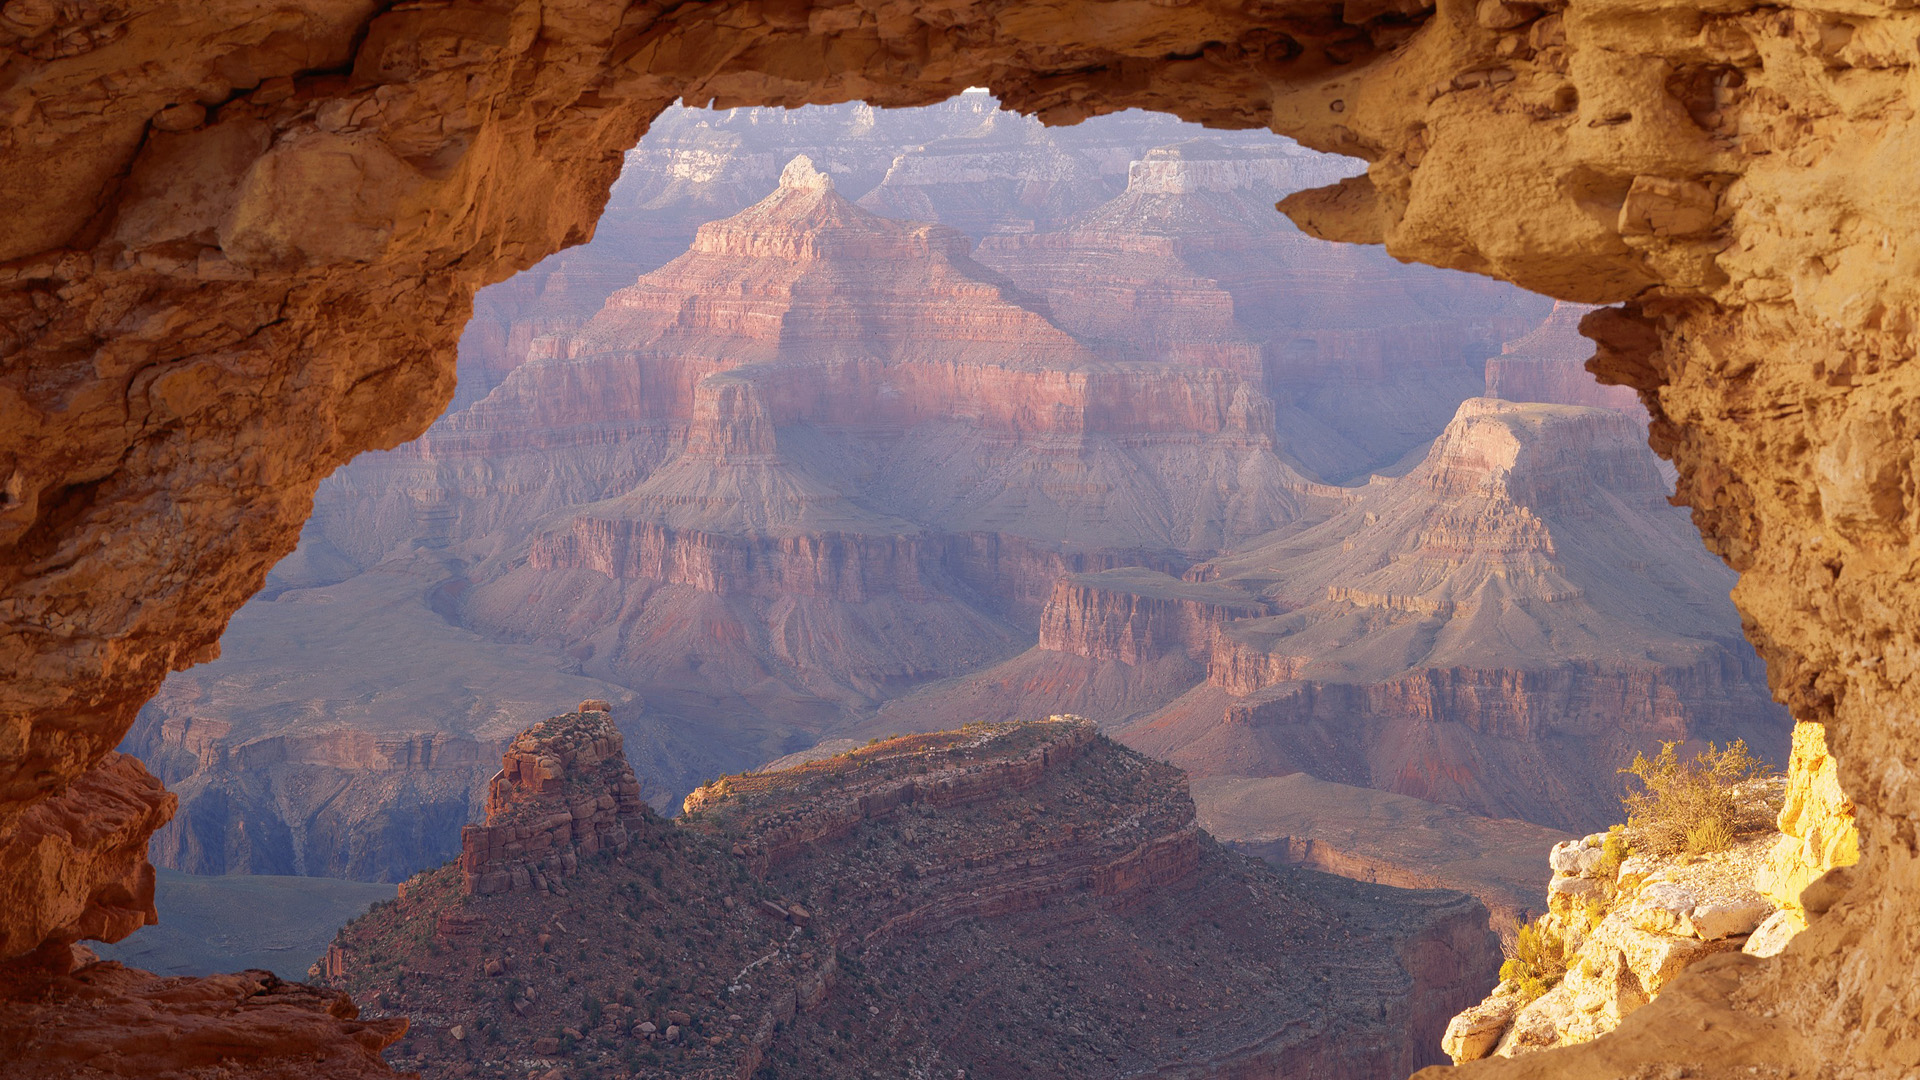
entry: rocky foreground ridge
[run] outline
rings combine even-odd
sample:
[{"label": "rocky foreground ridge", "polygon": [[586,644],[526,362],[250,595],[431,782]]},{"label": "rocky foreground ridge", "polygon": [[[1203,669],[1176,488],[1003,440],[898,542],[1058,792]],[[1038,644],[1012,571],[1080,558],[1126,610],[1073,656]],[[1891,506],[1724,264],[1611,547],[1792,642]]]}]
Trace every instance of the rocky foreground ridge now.
[{"label": "rocky foreground ridge", "polygon": [[1443,1047],[1456,1063],[1490,1056],[1511,1057],[1589,1041],[1613,1030],[1689,969],[1718,955],[1736,952],[1758,957],[1776,956],[1846,889],[1847,868],[1859,859],[1852,804],[1839,790],[1820,724],[1802,723],[1794,731],[1792,763],[1786,778],[1761,779],[1742,786],[1737,796],[1752,809],[1777,807],[1775,829],[1742,836],[1727,850],[1699,856],[1632,853],[1630,829],[1596,834],[1554,845],[1546,913],[1534,928],[1564,959],[1565,975],[1543,993],[1526,985],[1524,968],[1500,983],[1486,1000],[1456,1016],[1448,1025]]},{"label": "rocky foreground ridge", "polygon": [[[679,822],[625,810],[628,787],[618,731],[594,701],[586,711],[552,718],[515,741],[485,824],[468,829],[462,861],[409,880],[398,898],[345,927],[313,974],[413,1021],[392,1060],[431,1076],[703,1076],[962,1076],[1397,1077],[1431,1060],[1446,1016],[1489,984],[1498,955],[1481,905],[1457,893],[1404,891],[1300,871],[1282,871],[1225,850],[1199,830],[1179,772],[1123,749],[1075,717],[902,737],[776,771],[726,777],[693,793]],[[530,871],[501,888],[503,861]]]}]

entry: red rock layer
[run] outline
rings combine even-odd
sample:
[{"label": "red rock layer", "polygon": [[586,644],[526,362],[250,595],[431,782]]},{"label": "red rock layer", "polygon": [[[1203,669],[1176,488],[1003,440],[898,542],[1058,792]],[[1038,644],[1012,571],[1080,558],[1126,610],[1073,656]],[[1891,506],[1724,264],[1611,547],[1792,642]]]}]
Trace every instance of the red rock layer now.
[{"label": "red rock layer", "polygon": [[1538,328],[1504,345],[1501,354],[1487,359],[1485,371],[1485,393],[1487,397],[1522,402],[1546,402],[1614,409],[1639,417],[1645,415],[1637,392],[1628,386],[1602,385],[1584,365],[1593,352],[1592,342],[1578,334],[1578,323],[1590,307],[1560,302]]},{"label": "red rock layer", "polygon": [[155,874],[145,855],[149,836],[172,816],[177,800],[135,758],[115,752],[59,794],[36,804],[0,839],[0,863],[9,871],[0,880],[0,907],[14,914],[0,922],[0,960],[28,953],[48,942],[57,951],[80,939],[116,941],[157,920],[154,905]]},{"label": "red rock layer", "polygon": [[1239,590],[1184,582],[1155,573],[1132,569],[1060,579],[1042,614],[1038,648],[1137,665],[1177,651],[1202,660],[1212,651],[1214,634],[1231,620],[1267,614],[1269,606]]},{"label": "red rock layer", "polygon": [[40,953],[41,963],[14,964],[0,970],[0,1076],[10,1080],[190,1080],[212,1076],[241,1076],[263,1080],[362,1080],[396,1076],[379,1054],[408,1030],[405,1018],[359,1020],[359,1011],[347,994],[281,980],[265,970],[200,978],[162,977],[109,962],[64,962],[66,945]]},{"label": "red rock layer", "polygon": [[575,713],[552,718],[516,738],[502,758],[502,767],[489,784],[485,823],[462,829],[459,865],[467,892],[480,895],[549,888],[577,872],[580,859],[627,850],[631,826],[641,827],[647,810],[623,750],[623,736],[612,723],[607,702],[588,701]]}]

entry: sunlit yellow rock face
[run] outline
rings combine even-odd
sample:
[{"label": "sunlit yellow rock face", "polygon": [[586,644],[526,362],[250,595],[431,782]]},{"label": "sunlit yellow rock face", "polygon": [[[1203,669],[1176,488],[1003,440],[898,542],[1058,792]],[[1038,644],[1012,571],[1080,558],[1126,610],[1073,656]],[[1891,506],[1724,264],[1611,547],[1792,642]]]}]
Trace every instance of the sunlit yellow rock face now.
[{"label": "sunlit yellow rock face", "polygon": [[[1898,1076],[1920,1067],[1911,912],[1920,895],[1919,817],[1920,577],[1915,571],[1920,370],[1912,363],[1920,214],[1913,74],[1920,10],[1881,5],[1468,0],[1347,5],[970,0],[930,6],[767,0],[688,5],[610,0],[511,0],[382,8],[370,0],[99,3],[17,0],[0,8],[0,206],[0,656],[0,831],[11,833],[105,758],[166,672],[210,656],[225,620],[295,542],[318,480],[354,454],[416,436],[450,398],[455,338],[476,289],[588,235],[624,151],[667,103],[929,102],[978,84],[1053,123],[1137,105],[1226,126],[1264,126],[1371,162],[1367,176],[1288,200],[1294,219],[1326,238],[1385,243],[1399,257],[1498,276],[1566,299],[1622,305],[1586,317],[1600,374],[1639,389],[1709,547],[1744,575],[1735,594],[1777,693],[1800,719],[1825,723],[1839,785],[1853,800],[1863,843],[1852,886],[1780,958],[1703,961],[1607,1039],[1488,1068],[1621,1076],[1650,1061],[1817,1065]],[[6,884],[9,927],[110,924],[37,910],[32,892]],[[134,894],[117,860],[80,860],[119,876],[61,896]]]},{"label": "sunlit yellow rock face", "polygon": [[1840,786],[1836,760],[1828,753],[1822,724],[1800,723],[1795,726],[1786,800],[1777,820],[1781,835],[1755,879],[1756,887],[1782,911],[1783,937],[1807,927],[1808,913],[1801,899],[1803,890],[1831,869],[1855,865],[1861,857],[1853,803]]}]

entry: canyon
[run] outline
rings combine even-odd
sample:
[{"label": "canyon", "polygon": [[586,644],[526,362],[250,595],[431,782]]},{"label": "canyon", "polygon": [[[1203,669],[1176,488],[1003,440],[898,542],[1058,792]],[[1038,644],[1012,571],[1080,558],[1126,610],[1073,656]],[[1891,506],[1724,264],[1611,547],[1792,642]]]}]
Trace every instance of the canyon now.
[{"label": "canyon", "polygon": [[[302,544],[235,620],[222,658],[168,682],[126,741],[183,799],[153,848],[162,865],[192,872],[313,873],[392,881],[454,855],[459,825],[480,815],[491,754],[553,696],[611,701],[650,801],[664,810],[704,777],[748,767],[827,738],[968,722],[959,710],[876,728],[876,710],[928,683],[992,668],[1040,637],[1081,632],[1051,625],[1064,582],[1087,572],[1176,574],[1259,536],[1323,517],[1349,494],[1323,481],[1404,457],[1486,382],[1485,356],[1538,325],[1548,305],[1505,288],[1307,239],[1267,208],[1273,197],[1337,172],[1340,163],[1270,139],[1198,137],[1165,119],[1129,116],[1054,134],[973,94],[932,110],[676,111],[630,157],[596,241],[483,296],[462,348],[462,387],[451,412],[412,445],[364,459],[325,482]],[[973,230],[875,215],[906,202]],[[1006,219],[984,222],[981,201],[940,209],[986,183]],[[1204,663],[1210,628],[1188,620],[1189,655]],[[1041,191],[1059,219],[1022,217]],[[1270,613],[1236,591],[1236,615]],[[1037,694],[1013,720],[1054,709]],[[740,208],[757,181],[772,192]],[[839,185],[873,185],[855,201]]]},{"label": "canyon", "polygon": [[1205,777],[1275,777],[1295,773],[1563,829],[1596,828],[1618,815],[1618,764],[1659,739],[1745,741],[1764,757],[1786,760],[1786,728],[1726,596],[1732,576],[1696,546],[1684,519],[1665,503],[1666,483],[1631,414],[1593,407],[1469,398],[1413,468],[1343,491],[1343,505],[1323,519],[1248,542],[1241,550],[1191,566],[1180,579],[1146,570],[1114,570],[1068,578],[1054,595],[1036,648],[1006,662],[889,702],[870,727],[1024,715],[1047,702],[1105,717],[1126,744]]},{"label": "canyon", "polygon": [[[454,342],[474,289],[589,236],[624,150],[670,102],[923,104],[980,84],[1055,124],[1138,105],[1227,126],[1262,126],[1369,161],[1368,175],[1290,197],[1284,208],[1306,231],[1608,307],[1583,318],[1602,377],[1635,388],[1709,548],[1742,575],[1735,597],[1775,693],[1800,720],[1821,721],[1861,829],[1861,864],[1786,951],[1683,975],[1609,1037],[1544,1055],[1467,1066],[1470,1077],[1732,1068],[1898,1076],[1915,1066],[1906,912],[1912,909],[1913,616],[1911,228],[1907,125],[1913,14],[1898,10],[1623,8],[1602,3],[1445,5],[1333,13],[1301,7],[1065,5],[1033,11],[989,1],[919,14],[835,4],[398,6],[342,4],[265,14],[238,3],[163,7],[163,19],[109,5],[16,2],[5,9],[7,149],[0,426],[9,432],[0,532],[8,679],[0,795],[9,968],[140,908],[142,860],[119,858],[172,810],[166,792],[113,750],[168,671],[210,658],[227,619],[296,542],[319,480],[357,453],[417,436],[453,395]],[[65,856],[63,881],[44,876],[28,845]]]},{"label": "canyon", "polygon": [[1231,854],[1198,830],[1178,771],[1121,748],[1075,717],[901,737],[780,770],[726,776],[691,793],[674,823],[645,810],[602,701],[524,732],[505,757],[484,824],[467,830],[461,862],[408,879],[397,898],[345,927],[314,972],[329,986],[413,1018],[394,1063],[435,1075],[502,1076],[558,1068],[572,1075],[625,1070],[673,1075],[940,1076],[1396,1076],[1437,1058],[1440,1028],[1491,979],[1499,953],[1479,904],[1455,892],[1388,890]]}]

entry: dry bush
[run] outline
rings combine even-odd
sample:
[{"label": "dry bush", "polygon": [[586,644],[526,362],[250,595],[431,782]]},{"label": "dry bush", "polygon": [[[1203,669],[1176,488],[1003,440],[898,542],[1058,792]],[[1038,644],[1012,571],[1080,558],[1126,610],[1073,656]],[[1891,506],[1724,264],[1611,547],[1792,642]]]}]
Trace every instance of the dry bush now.
[{"label": "dry bush", "polygon": [[1700,854],[1727,849],[1747,826],[1750,815],[1731,789],[1764,774],[1764,768],[1740,739],[1721,749],[1712,744],[1690,760],[1682,761],[1676,752],[1677,742],[1663,742],[1661,752],[1652,759],[1637,753],[1633,763],[1620,771],[1636,778],[1643,789],[1623,797],[1634,847],[1657,855]]},{"label": "dry bush", "polygon": [[1568,959],[1564,940],[1547,923],[1544,917],[1520,927],[1500,972],[1501,980],[1515,980],[1522,1005],[1535,1000],[1559,983],[1567,971]]}]

